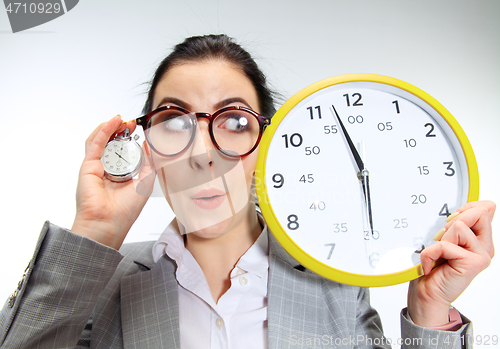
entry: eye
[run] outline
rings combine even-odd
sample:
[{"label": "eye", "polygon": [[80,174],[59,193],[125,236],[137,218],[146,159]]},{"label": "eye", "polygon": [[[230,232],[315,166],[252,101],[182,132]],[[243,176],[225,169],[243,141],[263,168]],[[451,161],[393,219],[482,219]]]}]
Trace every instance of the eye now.
[{"label": "eye", "polygon": [[235,114],[233,115],[227,115],[222,123],[219,124],[218,127],[230,131],[237,132],[241,132],[246,130],[248,126],[249,120],[244,116]]},{"label": "eye", "polygon": [[171,118],[167,120],[163,121],[164,128],[168,131],[171,132],[181,132],[188,129],[191,129],[191,123],[189,119],[183,116],[179,116],[177,117]]},{"label": "eye", "polygon": [[187,130],[191,130],[193,126],[192,121],[189,116],[176,110],[166,110],[153,116],[150,122],[150,127],[156,131],[154,132],[160,132],[175,133],[184,132]]}]

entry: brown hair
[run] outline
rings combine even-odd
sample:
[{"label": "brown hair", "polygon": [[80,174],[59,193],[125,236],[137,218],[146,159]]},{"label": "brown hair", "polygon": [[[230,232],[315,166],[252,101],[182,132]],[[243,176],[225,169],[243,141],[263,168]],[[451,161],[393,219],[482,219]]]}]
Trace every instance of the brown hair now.
[{"label": "brown hair", "polygon": [[191,61],[200,61],[212,59],[220,59],[225,60],[233,64],[240,69],[249,79],[252,83],[257,93],[259,103],[260,113],[265,116],[272,117],[275,112],[273,93],[268,87],[265,76],[249,53],[238,44],[231,38],[223,34],[218,35],[194,36],[186,39],[181,43],[176,45],[171,53],[166,57],[162,61],[155,72],[151,81],[146,102],[143,108],[143,113],[146,114],[152,111],[153,105],[152,104],[155,90],[159,82],[166,72],[172,67],[176,65]]}]

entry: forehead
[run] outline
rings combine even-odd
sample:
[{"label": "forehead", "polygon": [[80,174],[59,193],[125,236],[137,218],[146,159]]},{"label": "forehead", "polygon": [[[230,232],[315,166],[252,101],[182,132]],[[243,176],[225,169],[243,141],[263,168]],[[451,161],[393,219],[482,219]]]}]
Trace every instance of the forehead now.
[{"label": "forehead", "polygon": [[226,61],[220,60],[210,60],[201,62],[189,62],[173,66],[162,77],[155,90],[153,102],[153,108],[157,108],[160,101],[166,97],[172,97],[182,100],[193,108],[210,108],[222,100],[233,98],[241,98],[248,102],[249,106],[258,112],[258,100],[257,93],[250,79],[239,69],[234,65]]}]

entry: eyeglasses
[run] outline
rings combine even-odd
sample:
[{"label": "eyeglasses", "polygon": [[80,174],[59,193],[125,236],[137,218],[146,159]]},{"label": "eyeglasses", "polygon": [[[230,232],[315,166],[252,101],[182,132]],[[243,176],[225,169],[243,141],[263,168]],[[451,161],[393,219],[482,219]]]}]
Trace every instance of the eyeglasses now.
[{"label": "eyeglasses", "polygon": [[240,106],[230,106],[221,109],[212,114],[206,113],[193,113],[181,107],[168,105],[159,108],[141,117],[136,119],[136,123],[143,127],[148,144],[158,154],[165,157],[172,157],[184,152],[194,141],[197,125],[197,118],[205,118],[209,120],[209,131],[211,139],[216,148],[224,154],[231,157],[239,157],[247,155],[254,151],[259,143],[265,128],[271,123],[271,119],[263,116],[248,108]]}]

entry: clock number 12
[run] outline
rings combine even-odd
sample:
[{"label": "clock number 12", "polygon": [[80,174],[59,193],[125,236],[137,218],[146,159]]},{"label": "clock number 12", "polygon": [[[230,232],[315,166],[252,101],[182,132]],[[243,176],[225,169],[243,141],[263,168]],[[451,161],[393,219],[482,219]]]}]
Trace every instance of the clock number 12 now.
[{"label": "clock number 12", "polygon": [[362,95],[359,93],[353,93],[352,96],[353,98],[357,98],[352,105],[349,96],[349,94],[345,94],[342,96],[346,98],[346,102],[348,107],[353,106],[363,106],[363,103],[360,102],[362,98]]}]

